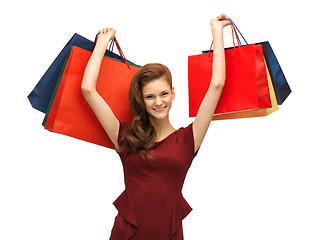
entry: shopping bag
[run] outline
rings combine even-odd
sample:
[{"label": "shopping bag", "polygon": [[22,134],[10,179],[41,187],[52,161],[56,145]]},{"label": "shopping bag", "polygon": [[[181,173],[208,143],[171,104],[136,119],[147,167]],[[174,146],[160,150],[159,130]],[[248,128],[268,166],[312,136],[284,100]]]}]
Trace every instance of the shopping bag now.
[{"label": "shopping bag", "polygon": [[265,42],[256,43],[256,44],[260,44],[262,45],[264,54],[268,68],[270,72],[270,74],[275,91],[275,92],[277,99],[278,105],[280,105],[284,102],[291,92],[291,89],[287,81],[279,63],[273,51],[269,42],[265,40]]},{"label": "shopping bag", "polygon": [[270,108],[257,109],[239,112],[223,114],[215,115],[212,120],[216,120],[233,119],[246,118],[259,117],[266,116],[278,110],[278,106],[276,97],[271,78],[267,65],[268,64],[265,64],[267,77],[268,81],[269,92],[271,100],[272,107]]},{"label": "shopping bag", "polygon": [[[95,43],[91,41],[80,35],[75,33],[72,37],[64,47],[50,66],[36,85],[32,91],[28,96],[28,98],[33,108],[34,108],[44,113],[46,113],[48,105],[54,90],[57,81],[63,66],[65,60],[72,46],[77,46],[81,48],[85,49],[89,51],[93,51]],[[109,50],[108,49],[104,55],[118,60],[121,60],[120,56]],[[128,61],[130,65],[133,62]]]},{"label": "shopping bag", "polygon": [[[291,89],[287,81],[279,63],[273,50],[269,42],[265,40],[265,42],[254,43],[257,45],[262,45],[264,55],[268,68],[276,96],[278,105],[281,105],[291,93]],[[236,33],[237,38],[240,42],[242,38],[246,44],[248,44],[246,40],[238,28],[233,21],[231,21],[238,33]],[[206,53],[210,51],[202,51],[202,53]]]},{"label": "shopping bag", "polygon": [[[81,83],[86,65],[92,53],[76,46],[73,46],[59,83],[56,93],[49,112],[46,116],[44,122],[45,129],[106,147],[113,148],[114,146],[96,117],[94,113],[84,98],[81,91]],[[129,106],[128,93],[131,79],[139,67],[131,65],[109,58],[105,56],[102,61],[96,88],[99,93],[104,99],[110,107],[115,115],[120,121],[131,122],[132,118],[132,114]]]},{"label": "shopping bag", "polygon": [[[235,47],[225,49],[226,71],[226,76],[225,85],[223,90],[214,115],[245,111],[256,109],[267,108],[272,108],[270,97],[263,53],[261,45],[250,44],[252,45],[248,45]],[[210,85],[212,73],[212,62],[213,52],[211,52],[188,57],[188,76],[189,98],[189,116],[192,117],[196,116],[201,103]]]}]

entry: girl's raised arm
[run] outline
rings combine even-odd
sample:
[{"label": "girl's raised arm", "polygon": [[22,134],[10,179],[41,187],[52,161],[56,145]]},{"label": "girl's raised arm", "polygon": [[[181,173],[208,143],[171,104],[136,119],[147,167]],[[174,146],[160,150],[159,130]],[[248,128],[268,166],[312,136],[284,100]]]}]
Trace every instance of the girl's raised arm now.
[{"label": "girl's raised arm", "polygon": [[96,45],[90,58],[85,69],[85,70],[81,85],[82,94],[94,112],[96,116],[108,135],[115,147],[117,147],[117,143],[119,127],[119,122],[118,120],[108,105],[105,101],[99,94],[96,89],[96,85],[99,73],[102,60],[106,50],[110,41],[114,39],[116,32],[113,28],[107,28],[99,31],[97,39]]},{"label": "girl's raised arm", "polygon": [[219,19],[211,19],[210,23],[212,30],[213,39],[214,43],[213,53],[212,74],[211,82],[208,90],[201,104],[196,117],[193,123],[193,129],[195,145],[195,152],[198,150],[204,138],[209,126],[215,111],[217,105],[221,95],[225,82],[226,73],[225,72],[225,55],[224,51],[223,30],[224,27],[230,24],[230,21],[225,20],[219,21],[223,18],[228,18],[223,14],[217,18]]}]

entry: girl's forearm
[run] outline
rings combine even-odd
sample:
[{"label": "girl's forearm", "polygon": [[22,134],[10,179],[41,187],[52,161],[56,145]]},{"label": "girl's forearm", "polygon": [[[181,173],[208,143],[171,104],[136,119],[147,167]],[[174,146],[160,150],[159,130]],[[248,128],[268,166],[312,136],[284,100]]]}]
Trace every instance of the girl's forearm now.
[{"label": "girl's forearm", "polygon": [[92,54],[86,66],[84,74],[81,85],[82,90],[86,90],[90,91],[95,89],[102,61],[103,57],[108,46],[108,44],[110,40],[107,38],[99,38],[94,49]]},{"label": "girl's forearm", "polygon": [[223,28],[220,26],[216,26],[212,28],[213,39],[214,41],[213,57],[212,70],[212,74],[211,85],[214,86],[223,86],[225,82],[226,73],[225,68],[225,58],[224,47],[223,32]]}]

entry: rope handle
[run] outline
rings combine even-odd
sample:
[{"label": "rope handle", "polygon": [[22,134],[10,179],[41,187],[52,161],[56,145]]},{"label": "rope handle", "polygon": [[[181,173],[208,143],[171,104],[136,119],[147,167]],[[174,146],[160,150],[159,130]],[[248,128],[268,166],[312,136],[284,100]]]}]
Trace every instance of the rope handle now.
[{"label": "rope handle", "polygon": [[126,58],[122,50],[121,49],[121,48],[117,41],[116,36],[113,41],[115,41],[116,45],[117,48],[119,52],[123,62],[127,64],[127,65],[130,70],[130,67],[127,60],[126,59]]},{"label": "rope handle", "polygon": [[[235,48],[234,35],[235,34],[239,47],[244,46],[241,43],[238,33],[239,33],[246,44],[247,46],[248,44],[246,40],[238,28],[232,20],[227,18],[223,18],[219,21],[223,20],[227,20],[231,22],[232,35],[233,43],[234,48]],[[209,55],[210,57],[210,53],[213,45],[213,41],[212,40],[211,46],[209,51]],[[237,29],[237,33],[236,31]]]},{"label": "rope handle", "polygon": [[[120,45],[119,45],[117,40],[116,37],[111,41],[111,42],[109,46],[109,50],[113,52],[114,45],[116,44],[117,49],[118,49],[121,60],[121,61],[127,65],[130,70],[130,67],[127,60],[126,59],[124,54],[121,49]],[[95,38],[95,46],[97,41],[97,36],[100,34],[98,33]]]},{"label": "rope handle", "polygon": [[[232,33],[233,45],[235,49],[235,37],[236,35],[237,42],[239,47],[243,46],[242,45],[239,40],[238,36],[233,23],[232,22],[231,27]],[[210,57],[211,50],[213,45],[214,41],[212,41],[209,52],[208,56]],[[224,20],[230,20],[228,19],[221,19]]]},{"label": "rope handle", "polygon": [[[220,19],[223,20],[227,20],[231,22],[232,25],[233,23],[234,27],[235,29],[236,27],[236,29],[241,36],[244,41],[246,44],[247,46],[248,44],[246,40],[236,25],[231,19],[225,18]],[[240,41],[238,34],[237,33],[237,37],[239,40]]]}]

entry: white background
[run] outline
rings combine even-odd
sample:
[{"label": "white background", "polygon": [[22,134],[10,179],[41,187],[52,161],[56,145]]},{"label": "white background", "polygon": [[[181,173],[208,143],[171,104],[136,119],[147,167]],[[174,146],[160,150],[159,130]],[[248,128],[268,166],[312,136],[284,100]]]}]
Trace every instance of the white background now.
[{"label": "white background", "polygon": [[[63,47],[75,32],[92,40],[100,28],[110,26],[117,30],[117,38],[127,58],[140,65],[150,62],[162,62],[172,70],[176,95],[171,115],[171,120],[175,128],[188,125],[193,119],[188,119],[187,76],[187,57],[208,49],[212,40],[209,21],[221,13],[226,13],[233,18],[249,43],[268,40],[274,50],[293,92],[276,113],[264,118],[218,121],[212,123],[197,157],[188,173],[182,193],[194,210],[183,220],[185,240],[205,239],[222,240],[240,239],[245,240],[315,239],[315,211],[314,96],[314,35],[312,2],[307,0],[293,1],[169,1],[92,1],[37,1],[5,1],[6,6],[1,6],[1,88],[0,101],[1,107],[0,130],[1,142],[0,183],[0,239],[7,240],[29,239],[36,240],[108,240],[117,211],[112,203],[124,189],[122,167],[118,155],[112,150],[44,130],[41,124],[44,115],[33,109],[27,100],[27,96]],[[225,29],[226,47],[231,46],[230,29]]]}]

